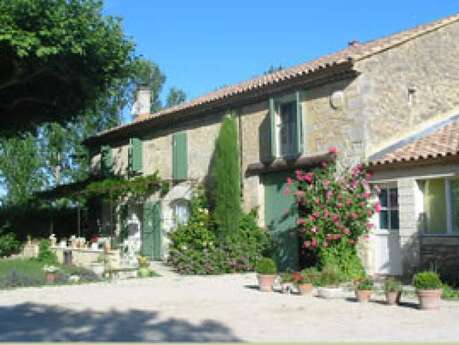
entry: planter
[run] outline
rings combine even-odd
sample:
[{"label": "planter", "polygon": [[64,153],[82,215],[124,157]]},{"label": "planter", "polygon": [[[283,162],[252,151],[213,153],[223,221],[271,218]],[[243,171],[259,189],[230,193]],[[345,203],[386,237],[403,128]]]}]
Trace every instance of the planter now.
[{"label": "planter", "polygon": [[99,277],[102,277],[105,271],[105,264],[103,263],[93,262],[95,263],[91,263],[91,268],[94,273]]},{"label": "planter", "polygon": [[268,292],[272,291],[272,287],[277,276],[275,275],[270,275],[258,274],[257,277],[259,286],[259,290],[264,292]]},{"label": "planter", "polygon": [[342,298],[343,296],[343,292],[342,288],[338,287],[319,287],[318,290],[318,297],[324,298],[327,299],[331,299]]},{"label": "planter", "polygon": [[297,286],[299,291],[301,295],[306,295],[311,293],[313,289],[313,284],[307,283],[303,284],[298,284]]},{"label": "planter", "polygon": [[54,283],[56,280],[56,273],[47,272],[46,275],[46,280],[47,284],[54,284]]},{"label": "planter", "polygon": [[372,290],[356,290],[356,297],[359,303],[360,302],[369,302],[372,294]]},{"label": "planter", "polygon": [[417,293],[420,305],[420,309],[426,310],[437,309],[440,307],[440,302],[442,291],[442,289],[436,289],[432,290],[417,290],[416,293]]},{"label": "planter", "polygon": [[149,268],[145,267],[140,267],[137,272],[137,276],[143,278],[150,277],[151,275],[151,270]]},{"label": "planter", "polygon": [[390,292],[386,292],[386,303],[389,305],[393,305],[400,304],[401,291],[388,291]]}]

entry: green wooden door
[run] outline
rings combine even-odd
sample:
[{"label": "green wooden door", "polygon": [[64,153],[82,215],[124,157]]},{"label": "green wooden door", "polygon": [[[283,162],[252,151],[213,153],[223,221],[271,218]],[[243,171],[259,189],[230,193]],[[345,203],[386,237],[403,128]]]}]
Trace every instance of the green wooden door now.
[{"label": "green wooden door", "polygon": [[287,186],[286,178],[294,174],[291,172],[280,172],[276,173],[271,173],[264,176],[265,194],[265,223],[272,235],[274,243],[274,254],[280,271],[289,269],[294,270],[298,269],[299,246],[297,232],[297,212],[295,199],[293,194],[285,195],[285,190]]},{"label": "green wooden door", "polygon": [[143,216],[142,239],[142,255],[151,257],[152,259],[159,260],[161,259],[161,210],[159,202],[151,203],[153,202],[148,202],[144,204]]}]

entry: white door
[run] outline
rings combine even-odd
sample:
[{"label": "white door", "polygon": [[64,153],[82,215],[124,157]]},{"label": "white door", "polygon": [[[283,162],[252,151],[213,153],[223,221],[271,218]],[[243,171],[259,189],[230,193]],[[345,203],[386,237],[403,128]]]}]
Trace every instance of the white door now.
[{"label": "white door", "polygon": [[399,217],[398,194],[397,183],[388,183],[379,185],[381,191],[379,195],[379,199],[381,206],[381,211],[377,216],[375,220],[376,230],[374,234],[375,266],[375,273],[385,275],[402,275],[402,263],[399,230]]},{"label": "white door", "polygon": [[398,231],[379,230],[374,234],[375,244],[375,273],[385,275],[401,275],[402,273],[401,255],[400,240]]}]

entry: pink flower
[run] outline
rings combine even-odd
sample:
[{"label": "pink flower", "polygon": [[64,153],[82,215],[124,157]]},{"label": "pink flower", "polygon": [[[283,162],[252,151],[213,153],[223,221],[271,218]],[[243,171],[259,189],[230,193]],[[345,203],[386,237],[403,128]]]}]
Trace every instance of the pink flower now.
[{"label": "pink flower", "polygon": [[309,184],[311,184],[313,180],[313,173],[308,173],[304,175],[303,176],[303,180],[307,182]]},{"label": "pink flower", "polygon": [[322,182],[325,189],[328,189],[330,182],[329,180],[323,180],[323,182]]},{"label": "pink flower", "polygon": [[347,228],[346,227],[343,231],[344,234],[349,235],[351,234],[351,231]]},{"label": "pink flower", "polygon": [[296,170],[295,173],[297,180],[301,180],[301,178],[303,174],[304,173],[300,170]]},{"label": "pink flower", "polygon": [[325,209],[323,214],[324,218],[328,218],[329,216],[329,211],[326,209]]},{"label": "pink flower", "polygon": [[312,239],[311,244],[311,245],[313,248],[317,247],[317,240],[316,239]]},{"label": "pink flower", "polygon": [[375,203],[374,208],[375,212],[380,213],[382,208],[381,209],[381,205],[379,201]]},{"label": "pink flower", "polygon": [[317,211],[316,211],[312,214],[315,218],[319,218],[320,217],[320,213]]},{"label": "pink flower", "polygon": [[333,214],[332,217],[332,221],[336,223],[339,222],[339,216],[337,214]]},{"label": "pink flower", "polygon": [[308,218],[311,222],[315,222],[316,218],[313,214],[311,216],[310,214]]},{"label": "pink flower", "polygon": [[328,149],[328,153],[331,154],[336,155],[337,153],[337,148],[333,146]]},{"label": "pink flower", "polygon": [[292,185],[293,181],[290,177],[287,177],[287,184],[288,186]]},{"label": "pink flower", "polygon": [[349,206],[352,204],[352,200],[348,198],[347,200],[346,198],[346,205]]},{"label": "pink flower", "polygon": [[315,226],[311,228],[311,232],[313,233],[317,233],[318,230],[317,227],[316,228]]},{"label": "pink flower", "polygon": [[326,161],[322,161],[321,164],[322,167],[325,168],[329,165],[328,164]]},{"label": "pink flower", "polygon": [[351,213],[351,218],[354,220],[358,218],[358,215],[354,212]]},{"label": "pink flower", "polygon": [[284,196],[288,196],[290,194],[290,190],[289,187],[286,187],[283,192]]},{"label": "pink flower", "polygon": [[307,222],[302,218],[300,218],[297,220],[297,224],[302,225],[303,225]]},{"label": "pink flower", "polygon": [[331,191],[327,191],[326,196],[327,201],[331,199],[333,196],[333,192]]},{"label": "pink flower", "polygon": [[295,192],[297,199],[300,199],[304,197],[305,193],[304,191],[299,190]]},{"label": "pink flower", "polygon": [[342,203],[338,203],[337,205],[337,209],[338,207],[339,209],[343,208],[343,204]]}]

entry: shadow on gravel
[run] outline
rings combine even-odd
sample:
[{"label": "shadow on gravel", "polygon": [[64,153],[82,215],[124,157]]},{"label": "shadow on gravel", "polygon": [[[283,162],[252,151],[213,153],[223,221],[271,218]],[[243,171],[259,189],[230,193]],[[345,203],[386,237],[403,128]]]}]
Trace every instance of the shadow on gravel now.
[{"label": "shadow on gravel", "polygon": [[[400,302],[400,304],[394,305],[394,306],[410,308],[415,309],[419,309],[419,307],[417,303],[411,302]],[[373,299],[369,302],[367,303],[371,303],[380,304],[389,307],[393,307],[393,306],[389,306],[385,301],[381,300],[375,300]],[[356,297],[348,297],[347,296],[346,301],[350,302],[359,303]]]},{"label": "shadow on gravel", "polygon": [[205,320],[198,324],[193,324],[180,318],[159,319],[160,313],[155,311],[131,310],[124,312],[113,310],[106,312],[96,312],[87,309],[80,311],[39,304],[26,303],[13,306],[0,307],[0,342],[12,341],[29,342],[77,341],[94,342],[151,342],[155,341],[164,342],[233,342],[240,341],[229,328],[218,322],[211,320]]}]

